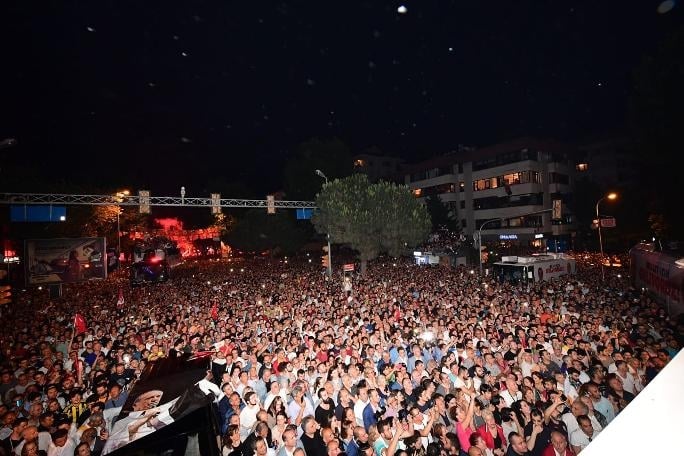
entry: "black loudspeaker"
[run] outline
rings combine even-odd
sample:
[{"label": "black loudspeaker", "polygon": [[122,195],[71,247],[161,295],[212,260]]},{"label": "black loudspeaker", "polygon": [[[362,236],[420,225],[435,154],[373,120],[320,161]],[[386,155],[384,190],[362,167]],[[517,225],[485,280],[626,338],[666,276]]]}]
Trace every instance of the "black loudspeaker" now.
[{"label": "black loudspeaker", "polygon": [[49,295],[50,299],[57,299],[62,297],[62,285],[60,284],[51,284],[53,285],[49,285]]}]

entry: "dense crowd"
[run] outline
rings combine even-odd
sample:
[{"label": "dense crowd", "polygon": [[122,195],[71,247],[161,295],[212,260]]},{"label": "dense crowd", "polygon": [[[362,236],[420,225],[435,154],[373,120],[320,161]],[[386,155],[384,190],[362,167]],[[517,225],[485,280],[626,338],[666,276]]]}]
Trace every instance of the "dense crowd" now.
[{"label": "dense crowd", "polygon": [[[305,259],[189,262],[175,269],[171,282],[130,289],[124,275],[111,275],[106,281],[67,285],[62,298],[51,300],[44,289],[19,292],[18,302],[2,310],[0,399],[0,455],[23,454],[71,455],[100,454],[111,433],[118,412],[145,366],[163,357],[211,351],[211,379],[219,392],[214,407],[221,434],[218,439],[224,456],[346,456],[569,455],[579,453],[619,414],[680,349],[682,331],[649,296],[629,288],[627,278],[610,269],[603,283],[594,254],[578,255],[578,275],[548,282],[525,284],[502,283],[465,268],[423,267],[393,260],[372,262],[364,275],[327,280],[317,265]],[[88,322],[85,332],[74,337],[73,322],[76,311]]]}]

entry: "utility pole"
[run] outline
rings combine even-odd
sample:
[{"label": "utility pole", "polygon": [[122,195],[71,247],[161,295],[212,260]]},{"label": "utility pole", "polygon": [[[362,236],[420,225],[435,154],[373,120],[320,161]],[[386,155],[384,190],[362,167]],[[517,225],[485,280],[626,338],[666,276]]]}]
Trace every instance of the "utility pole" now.
[{"label": "utility pole", "polygon": [[[327,254],[328,258],[327,267],[327,271],[329,279],[332,280],[332,255],[329,229],[328,227],[327,240]],[[329,181],[326,175],[320,170],[316,168],[315,172],[317,175],[325,180],[325,184],[327,185]]]}]

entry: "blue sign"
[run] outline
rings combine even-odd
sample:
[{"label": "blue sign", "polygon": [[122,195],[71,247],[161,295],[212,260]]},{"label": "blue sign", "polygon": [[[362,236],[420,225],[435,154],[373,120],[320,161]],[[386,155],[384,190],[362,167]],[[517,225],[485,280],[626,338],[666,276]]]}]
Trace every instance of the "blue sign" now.
[{"label": "blue sign", "polygon": [[296,210],[297,220],[309,220],[312,218],[313,210],[312,208],[299,208],[297,209]]},{"label": "blue sign", "polygon": [[40,205],[12,205],[10,208],[10,218],[11,222],[60,222],[66,220],[66,206]]}]

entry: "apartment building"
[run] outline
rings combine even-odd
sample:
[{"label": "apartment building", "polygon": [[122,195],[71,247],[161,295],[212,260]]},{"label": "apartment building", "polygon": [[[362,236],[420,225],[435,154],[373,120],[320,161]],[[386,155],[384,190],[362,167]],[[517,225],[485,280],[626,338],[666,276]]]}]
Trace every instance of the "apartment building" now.
[{"label": "apartment building", "polygon": [[[482,227],[483,246],[501,243],[523,247],[544,248],[564,250],[571,246],[576,226],[569,209],[572,205],[575,165],[572,160],[572,148],[556,141],[533,138],[521,138],[470,151],[438,157],[405,167],[404,183],[410,187],[417,198],[425,199],[431,195],[436,195],[453,210],[457,211],[464,233],[471,237]],[[554,200],[562,200],[562,219],[554,220],[550,212],[528,215],[532,213],[552,209]]]},{"label": "apartment building", "polygon": [[400,181],[402,175],[401,171],[404,160],[400,158],[396,157],[366,153],[361,153],[353,157],[354,172],[362,173],[366,174],[371,182],[375,182],[382,180],[393,182]]}]

